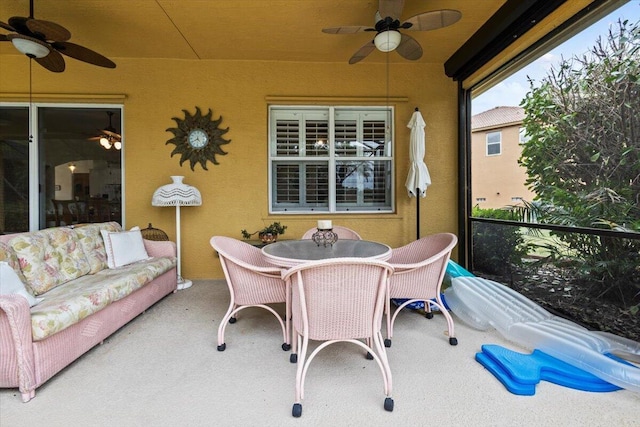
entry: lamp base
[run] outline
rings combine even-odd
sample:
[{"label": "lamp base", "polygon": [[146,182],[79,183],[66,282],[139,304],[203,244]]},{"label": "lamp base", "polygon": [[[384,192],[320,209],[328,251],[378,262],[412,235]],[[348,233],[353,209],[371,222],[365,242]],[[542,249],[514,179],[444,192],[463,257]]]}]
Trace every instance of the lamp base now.
[{"label": "lamp base", "polygon": [[182,278],[179,278],[178,281],[177,286],[177,290],[183,290],[188,288],[192,286],[192,282],[193,281]]}]

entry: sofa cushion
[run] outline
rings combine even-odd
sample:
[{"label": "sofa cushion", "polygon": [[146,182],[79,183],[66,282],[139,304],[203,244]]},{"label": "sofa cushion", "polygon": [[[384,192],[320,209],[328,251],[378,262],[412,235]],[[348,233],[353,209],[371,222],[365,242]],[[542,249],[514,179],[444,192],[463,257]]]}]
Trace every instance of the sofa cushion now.
[{"label": "sofa cushion", "polygon": [[20,279],[12,267],[11,268],[7,262],[0,261],[0,295],[11,295],[16,294],[25,298],[31,307],[42,301],[42,298],[36,298],[27,291],[24,284]]},{"label": "sofa cushion", "polygon": [[15,253],[11,247],[6,243],[0,241],[0,261],[7,262],[10,267],[15,271],[19,278],[23,283],[26,283],[26,280],[22,272],[19,261]]},{"label": "sofa cushion", "polygon": [[33,340],[39,341],[76,323],[112,303],[121,299],[150,282],[155,278],[176,266],[176,258],[152,258],[117,269],[106,269],[96,274],[86,275],[52,289],[44,295],[44,301],[32,308],[31,313]]},{"label": "sofa cushion", "polygon": [[90,266],[81,247],[78,243],[74,230],[66,227],[57,227],[19,235],[9,241],[9,244],[15,252],[20,264],[27,285],[34,295],[38,296],[59,285],[89,273]]},{"label": "sofa cushion", "polygon": [[24,276],[26,280],[25,284],[28,286],[34,295],[39,295],[54,287],[58,284],[57,275],[60,268],[58,257],[53,256],[53,248],[50,246],[48,236],[42,231],[36,231],[31,233],[20,235],[10,240],[9,244],[15,252],[18,259]]},{"label": "sofa cushion", "polygon": [[108,267],[107,262],[107,256],[105,247],[101,233],[101,229],[112,232],[122,231],[120,225],[116,222],[108,222],[106,223],[100,223],[78,226],[74,228],[79,242],[89,263],[90,267],[89,274],[94,274]]},{"label": "sofa cushion", "polygon": [[79,244],[75,230],[69,228],[61,227],[59,228],[53,228],[48,230],[49,241],[54,250],[55,256],[58,257],[60,265],[59,284],[65,283],[89,273],[90,269],[90,265],[80,244]]}]

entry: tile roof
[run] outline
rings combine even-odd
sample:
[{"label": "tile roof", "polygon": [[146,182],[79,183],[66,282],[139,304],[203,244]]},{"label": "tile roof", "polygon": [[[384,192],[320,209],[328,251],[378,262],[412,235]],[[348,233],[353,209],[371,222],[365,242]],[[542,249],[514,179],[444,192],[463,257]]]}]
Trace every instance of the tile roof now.
[{"label": "tile roof", "polygon": [[513,125],[522,123],[524,116],[524,108],[513,106],[499,106],[494,108],[472,116],[472,131],[480,129],[488,128],[505,127],[505,125]]}]

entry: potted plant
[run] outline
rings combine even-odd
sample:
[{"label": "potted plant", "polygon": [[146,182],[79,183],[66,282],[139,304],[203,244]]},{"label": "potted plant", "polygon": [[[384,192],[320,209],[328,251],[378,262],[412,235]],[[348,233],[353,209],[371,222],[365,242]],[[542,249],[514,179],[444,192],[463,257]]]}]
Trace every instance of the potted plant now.
[{"label": "potted plant", "polygon": [[248,233],[245,229],[241,230],[242,235],[244,239],[249,239],[258,232],[259,239],[264,243],[271,243],[276,241],[278,236],[285,233],[287,226],[282,225],[278,222],[275,222],[267,226],[262,229],[252,233]]}]

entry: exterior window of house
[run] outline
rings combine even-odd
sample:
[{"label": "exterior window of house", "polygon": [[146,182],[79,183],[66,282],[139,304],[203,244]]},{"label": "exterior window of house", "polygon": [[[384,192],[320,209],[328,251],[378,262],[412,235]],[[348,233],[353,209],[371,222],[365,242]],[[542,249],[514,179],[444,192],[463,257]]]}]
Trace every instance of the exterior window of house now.
[{"label": "exterior window of house", "polygon": [[393,110],[383,107],[338,107],[270,106],[269,111],[269,183],[270,213],[350,212],[392,212],[393,200],[393,132],[391,128]]},{"label": "exterior window of house", "polygon": [[486,152],[487,156],[500,155],[501,153],[501,131],[491,132],[487,133],[486,138]]},{"label": "exterior window of house", "polygon": [[519,130],[519,143],[521,144],[525,144],[530,138],[526,133],[526,128],[522,127],[520,127]]}]

